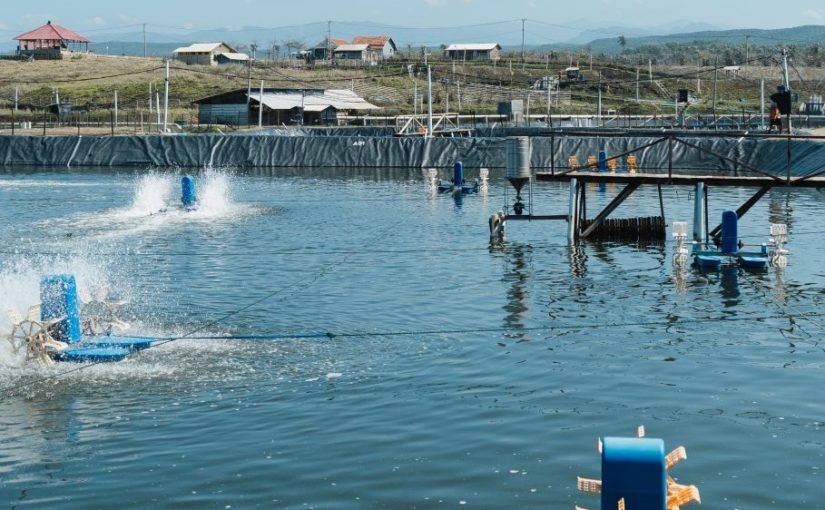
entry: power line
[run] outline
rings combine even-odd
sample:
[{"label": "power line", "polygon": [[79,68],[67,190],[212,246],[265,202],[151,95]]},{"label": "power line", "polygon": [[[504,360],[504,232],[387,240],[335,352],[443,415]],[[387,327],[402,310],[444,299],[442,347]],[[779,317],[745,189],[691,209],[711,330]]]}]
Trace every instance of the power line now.
[{"label": "power line", "polygon": [[[655,326],[663,326],[671,328],[678,324],[682,325],[727,322],[764,322],[769,320],[806,319],[825,317],[825,313],[804,313],[795,315],[781,314],[757,316],[733,316],[723,315],[718,317],[690,318],[683,323],[663,322],[659,320],[638,321],[617,323],[596,323],[526,327],[483,327],[372,332],[347,332],[339,333],[327,332],[301,333],[292,335],[275,333],[268,335],[232,335],[209,337],[194,337],[196,333],[215,325],[219,322],[244,311],[288,289],[288,287],[265,296],[242,308],[224,315],[220,318],[192,330],[186,334],[176,337],[162,338],[153,348],[182,339],[203,340],[216,339],[227,340],[232,339],[245,340],[277,340],[295,338],[326,338],[330,339],[400,337],[409,336],[455,335],[486,333],[574,331]],[[20,385],[12,385],[0,390],[0,401],[10,398],[18,391],[29,388],[41,383],[63,378],[67,375],[91,368],[106,362],[93,362],[57,373],[37,378]],[[132,356],[140,355],[143,351],[139,351]]]}]

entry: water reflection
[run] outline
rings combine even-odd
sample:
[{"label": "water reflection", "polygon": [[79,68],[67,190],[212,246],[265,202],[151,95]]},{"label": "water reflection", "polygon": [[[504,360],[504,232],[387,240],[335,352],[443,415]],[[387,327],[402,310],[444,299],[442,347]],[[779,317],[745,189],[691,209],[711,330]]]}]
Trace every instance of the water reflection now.
[{"label": "water reflection", "polygon": [[789,233],[793,222],[793,214],[792,216],[793,207],[791,201],[791,192],[787,190],[782,197],[772,196],[768,208],[768,218],[770,223],[785,224],[788,226]]},{"label": "water reflection", "polygon": [[789,300],[788,287],[784,279],[784,268],[780,267],[776,267],[773,269],[774,275],[774,284],[772,290],[773,297],[777,302],[785,305],[789,305]]},{"label": "water reflection", "polygon": [[723,298],[722,303],[726,308],[736,306],[739,302],[740,291],[739,286],[739,268],[736,266],[723,266],[720,270],[720,280],[721,294]]},{"label": "water reflection", "polygon": [[[48,401],[40,401],[25,399],[6,400],[0,407],[0,424],[3,431],[4,441],[0,442],[0,458],[4,459],[0,466],[0,472],[5,480],[12,481],[15,472],[25,476],[19,466],[49,465],[49,469],[59,469],[56,459],[67,458],[58,452],[64,447],[74,448],[80,441],[80,436],[84,429],[83,424],[78,415],[76,398],[65,395],[56,395]],[[91,427],[98,439],[106,428]]]},{"label": "water reflection", "polygon": [[505,312],[503,320],[506,330],[513,330],[513,336],[520,342],[528,340],[526,332],[522,331],[526,325],[525,321],[529,308],[529,293],[527,285],[531,271],[529,263],[533,249],[530,245],[514,244],[506,248],[507,268],[501,280],[508,285],[507,293],[507,301],[503,308]]},{"label": "water reflection", "polygon": [[583,246],[579,244],[571,244],[568,251],[570,268],[572,276],[579,278],[586,276],[587,272],[587,265],[586,267],[587,256]]}]

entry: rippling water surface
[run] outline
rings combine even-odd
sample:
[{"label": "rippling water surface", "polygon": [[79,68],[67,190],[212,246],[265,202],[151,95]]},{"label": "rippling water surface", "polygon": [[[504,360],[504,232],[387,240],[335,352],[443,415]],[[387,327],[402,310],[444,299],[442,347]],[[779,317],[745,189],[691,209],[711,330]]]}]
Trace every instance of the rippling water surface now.
[{"label": "rippling water surface", "polygon": [[[822,192],[773,190],[740,222],[746,243],[765,242],[770,221],[790,224],[790,263],[786,269],[757,273],[732,270],[706,274],[672,268],[673,247],[586,243],[570,248],[564,222],[510,222],[506,246],[490,249],[486,218],[502,204],[506,182],[494,176],[488,193],[459,200],[433,194],[420,171],[279,171],[256,173],[208,171],[198,174],[201,209],[190,214],[176,209],[178,172],[68,170],[0,173],[0,305],[24,310],[38,299],[38,279],[44,273],[71,272],[87,290],[106,286],[129,302],[121,311],[136,331],[158,336],[192,335],[109,365],[24,366],[0,340],[0,500],[15,508],[573,508],[574,504],[598,508],[597,499],[575,491],[576,475],[599,477],[598,435],[632,435],[640,423],[671,448],[685,444],[690,457],[673,470],[680,482],[697,484],[709,509],[820,508],[825,464],[825,369]],[[533,188],[536,214],[566,213],[567,186],[540,183]],[[692,219],[690,188],[665,188],[667,221]],[[615,215],[648,216],[659,211],[656,190],[640,189]],[[710,219],[748,199],[748,190],[711,188]],[[589,189],[590,214],[619,191]],[[272,340],[199,338],[266,335],[284,337]],[[8,334],[10,322],[2,316],[0,334]]]}]

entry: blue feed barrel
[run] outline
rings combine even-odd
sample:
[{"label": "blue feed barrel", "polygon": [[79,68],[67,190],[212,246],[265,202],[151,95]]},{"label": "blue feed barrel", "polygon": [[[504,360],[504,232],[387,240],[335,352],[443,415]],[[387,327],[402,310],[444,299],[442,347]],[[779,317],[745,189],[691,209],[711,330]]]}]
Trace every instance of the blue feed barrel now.
[{"label": "blue feed barrel", "polygon": [[184,207],[193,207],[197,201],[197,197],[194,176],[187,175],[182,178],[181,183],[182,192],[181,199]]},{"label": "blue feed barrel", "polygon": [[79,313],[76,281],[74,275],[48,275],[42,277],[40,284],[41,320],[63,319],[58,323],[58,330],[57,339],[67,343],[75,343],[81,339],[81,331]]},{"label": "blue feed barrel", "polygon": [[601,509],[618,509],[618,501],[624,497],[626,508],[636,510],[667,510],[667,488],[664,443],[661,439],[643,438],[625,438],[607,437],[603,439],[602,462],[602,476]]},{"label": "blue feed barrel", "polygon": [[608,168],[607,167],[607,155],[606,151],[599,151],[598,156],[598,170],[601,172],[606,172]]},{"label": "blue feed barrel", "polygon": [[722,213],[722,232],[721,236],[722,244],[721,248],[723,253],[736,253],[738,250],[738,217],[735,211],[727,210]]},{"label": "blue feed barrel", "polygon": [[463,162],[459,161],[454,164],[454,173],[453,182],[455,186],[461,186],[464,182],[464,169]]}]

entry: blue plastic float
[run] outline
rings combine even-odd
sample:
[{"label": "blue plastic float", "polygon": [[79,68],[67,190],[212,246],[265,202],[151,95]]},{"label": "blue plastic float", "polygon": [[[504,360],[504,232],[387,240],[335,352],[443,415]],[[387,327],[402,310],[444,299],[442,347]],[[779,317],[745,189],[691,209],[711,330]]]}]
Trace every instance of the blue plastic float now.
[{"label": "blue plastic float", "polygon": [[480,186],[479,180],[466,181],[464,177],[464,164],[460,161],[454,164],[453,173],[453,179],[449,181],[439,179],[437,182],[437,189],[439,193],[465,194],[478,193]]},{"label": "blue plastic float", "polygon": [[701,244],[694,244],[692,253],[695,265],[704,270],[717,270],[723,265],[729,265],[738,264],[742,267],[754,270],[766,269],[770,262],[767,245],[763,244],[758,252],[741,250],[738,232],[738,217],[736,211],[727,210],[722,213],[722,219],[720,245],[718,249],[702,249]]},{"label": "blue plastic float", "polygon": [[181,183],[181,198],[182,204],[185,209],[193,209],[197,207],[197,195],[194,177],[190,175],[182,176]]},{"label": "blue plastic float", "polygon": [[41,321],[57,320],[55,339],[69,344],[69,348],[58,353],[54,358],[59,361],[93,361],[97,362],[120,361],[130,353],[148,348],[152,345],[152,339],[144,337],[120,336],[89,336],[81,334],[77,289],[75,276],[65,275],[50,275],[42,277],[40,293],[41,303]]},{"label": "blue plastic float", "polygon": [[601,509],[656,510],[668,510],[677,509],[691,502],[701,502],[698,488],[693,485],[683,485],[676,483],[668,471],[679,462],[687,458],[685,447],[679,447],[666,455],[664,441],[660,439],[644,438],[644,428],[639,426],[638,437],[606,437],[599,441],[602,475],[601,480],[578,477],[577,488],[582,492],[600,495]]}]

